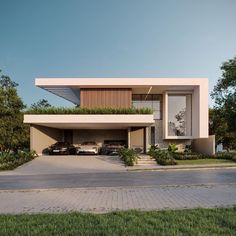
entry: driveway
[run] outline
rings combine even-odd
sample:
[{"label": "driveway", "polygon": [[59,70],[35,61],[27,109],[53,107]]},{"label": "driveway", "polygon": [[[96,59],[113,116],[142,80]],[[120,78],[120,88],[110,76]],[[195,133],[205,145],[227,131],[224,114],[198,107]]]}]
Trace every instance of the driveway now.
[{"label": "driveway", "polygon": [[117,172],[126,170],[124,165],[117,156],[108,156],[98,155],[100,156],[92,155],[83,155],[79,156],[73,155],[65,155],[61,156],[41,156],[19,167],[12,171],[6,171],[0,172],[0,175],[35,175],[56,174],[60,174],[83,173],[90,173],[111,172]]}]

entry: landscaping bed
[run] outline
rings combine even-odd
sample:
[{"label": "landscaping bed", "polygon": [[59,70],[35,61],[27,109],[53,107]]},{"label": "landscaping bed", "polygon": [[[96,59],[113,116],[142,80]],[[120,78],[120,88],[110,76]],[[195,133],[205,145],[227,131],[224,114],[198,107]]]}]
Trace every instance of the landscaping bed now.
[{"label": "landscaping bed", "polygon": [[180,165],[209,164],[219,164],[223,163],[225,164],[236,163],[236,153],[234,152],[217,153],[216,155],[209,155],[192,152],[192,150],[188,147],[186,148],[184,152],[177,152],[177,148],[175,144],[170,144],[168,148],[169,149],[161,149],[156,145],[152,145],[149,150],[148,153],[152,158],[156,160],[157,164],[164,165]]},{"label": "landscaping bed", "polygon": [[153,110],[148,108],[133,108],[135,107],[127,108],[88,108],[74,107],[70,108],[66,107],[45,107],[41,108],[31,108],[25,111],[25,114],[153,114]]},{"label": "landscaping bed", "polygon": [[37,214],[29,215],[25,214],[21,215],[0,215],[0,235],[7,235],[11,236],[18,235],[38,235],[42,236],[47,235],[127,235],[235,235],[236,229],[236,207],[232,208],[201,209],[181,210],[174,210],[152,211],[147,212],[143,211],[132,211],[116,212],[104,214],[87,214],[77,213],[55,214]]},{"label": "landscaping bed", "polygon": [[3,170],[12,170],[21,165],[34,159],[37,155],[35,151],[19,151],[15,152],[1,152],[0,155],[0,171]]}]

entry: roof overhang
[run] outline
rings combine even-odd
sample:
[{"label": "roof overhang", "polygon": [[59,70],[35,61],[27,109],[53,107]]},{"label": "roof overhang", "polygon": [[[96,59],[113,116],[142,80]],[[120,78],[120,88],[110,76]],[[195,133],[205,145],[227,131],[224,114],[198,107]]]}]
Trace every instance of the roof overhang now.
[{"label": "roof overhang", "polygon": [[208,85],[208,81],[207,78],[37,78],[35,81],[35,85],[65,99],[70,101],[75,104],[79,104],[80,100],[79,89],[82,88],[128,88],[132,88],[132,92],[137,94],[140,93],[144,94],[153,93],[162,93],[167,90],[180,90],[184,91],[189,90],[193,90],[195,87],[200,86]]},{"label": "roof overhang", "polygon": [[131,127],[144,127],[149,126],[154,123],[153,114],[128,114],[117,115],[110,114],[104,115],[96,115],[98,114],[88,115],[83,114],[77,115],[68,115],[70,114],[62,115],[57,114],[49,115],[32,115],[28,114],[24,116],[24,123],[39,125],[44,126],[61,129],[125,129]]},{"label": "roof overhang", "polygon": [[72,87],[66,86],[57,86],[53,85],[55,86],[38,86],[40,87],[47,91],[52,93],[69,101],[75,104],[80,104],[80,95],[79,88],[76,89]]}]

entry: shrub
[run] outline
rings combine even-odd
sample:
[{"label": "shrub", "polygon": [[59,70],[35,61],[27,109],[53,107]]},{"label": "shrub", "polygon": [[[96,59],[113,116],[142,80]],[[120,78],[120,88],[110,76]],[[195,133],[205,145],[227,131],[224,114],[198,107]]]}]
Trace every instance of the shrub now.
[{"label": "shrub", "polygon": [[0,170],[10,170],[14,169],[19,166],[33,159],[38,156],[37,155],[36,152],[32,150],[33,151],[26,151],[8,152],[0,152]]},{"label": "shrub", "polygon": [[217,153],[215,156],[215,158],[220,159],[234,160],[233,161],[236,159],[236,152],[224,152],[220,153]]},{"label": "shrub", "polygon": [[174,158],[173,157],[173,153],[167,150],[163,150],[159,149],[154,152],[152,157],[155,159],[158,164],[163,165],[175,165],[177,164]]},{"label": "shrub", "polygon": [[156,152],[160,150],[158,145],[152,144],[149,149],[147,153],[149,155],[152,157],[154,156]]},{"label": "shrub", "polygon": [[192,145],[191,144],[189,145],[185,145],[185,147],[184,152],[187,153],[192,153]]},{"label": "shrub", "polygon": [[172,153],[175,153],[178,149],[176,144],[169,144],[168,147],[168,151]]},{"label": "shrub", "polygon": [[133,149],[126,148],[122,148],[121,150],[120,148],[119,155],[121,159],[125,164],[127,166],[134,166],[135,163],[137,163],[138,155],[138,153]]},{"label": "shrub", "polygon": [[148,108],[133,108],[135,107],[127,108],[88,108],[74,107],[70,108],[68,107],[46,107],[44,108],[31,108],[25,111],[25,114],[151,114],[153,113],[152,109]]}]

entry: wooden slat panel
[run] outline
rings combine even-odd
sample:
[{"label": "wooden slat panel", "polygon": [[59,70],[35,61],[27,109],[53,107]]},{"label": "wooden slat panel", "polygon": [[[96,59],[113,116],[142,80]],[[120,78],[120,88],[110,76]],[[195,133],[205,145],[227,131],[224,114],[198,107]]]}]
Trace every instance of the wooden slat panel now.
[{"label": "wooden slat panel", "polygon": [[132,90],[129,88],[81,88],[80,91],[80,106],[83,107],[91,108],[100,107],[122,107],[127,108],[132,106]]}]

